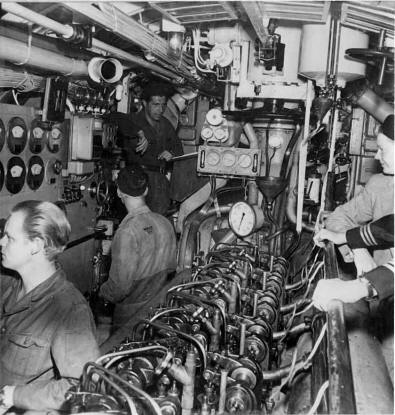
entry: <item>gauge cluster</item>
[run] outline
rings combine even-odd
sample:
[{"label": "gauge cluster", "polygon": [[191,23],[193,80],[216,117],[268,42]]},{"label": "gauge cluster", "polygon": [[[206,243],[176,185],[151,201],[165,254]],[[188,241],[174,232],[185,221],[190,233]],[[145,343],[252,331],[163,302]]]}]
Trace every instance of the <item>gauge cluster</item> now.
[{"label": "gauge cluster", "polygon": [[261,160],[261,153],[260,149],[250,149],[210,146],[199,146],[197,171],[201,174],[212,174],[221,175],[227,177],[250,176],[260,176]]},{"label": "gauge cluster", "polygon": [[[67,156],[66,152],[68,147],[69,121],[61,123],[55,123],[49,126],[41,123],[41,116],[36,116],[36,110],[32,107],[23,107],[14,105],[0,104],[0,193],[4,195],[15,195],[22,192],[41,191],[45,192],[50,189],[57,188],[61,181],[61,168],[54,169],[53,166],[62,166],[62,160]],[[59,188],[58,194],[62,194]]]}]

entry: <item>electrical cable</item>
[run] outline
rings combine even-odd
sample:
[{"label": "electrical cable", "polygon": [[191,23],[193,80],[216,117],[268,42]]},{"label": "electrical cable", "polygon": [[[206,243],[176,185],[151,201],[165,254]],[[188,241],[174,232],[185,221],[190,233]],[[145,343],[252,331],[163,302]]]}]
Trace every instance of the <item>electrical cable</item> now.
[{"label": "electrical cable", "polygon": [[308,415],[313,415],[315,414],[317,409],[320,404],[324,394],[327,389],[328,389],[329,385],[329,380],[328,380],[323,383],[318,392],[314,403],[307,414]]}]

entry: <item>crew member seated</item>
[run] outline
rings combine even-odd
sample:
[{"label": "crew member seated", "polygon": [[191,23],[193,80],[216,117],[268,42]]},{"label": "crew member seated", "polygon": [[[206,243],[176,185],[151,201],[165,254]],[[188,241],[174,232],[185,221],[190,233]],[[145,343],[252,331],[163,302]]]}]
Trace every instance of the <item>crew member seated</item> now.
[{"label": "crew member seated", "polygon": [[119,328],[130,320],[146,303],[154,298],[165,283],[168,274],[174,271],[176,267],[176,238],[174,230],[170,222],[160,214],[152,212],[145,201],[148,190],[148,176],[140,166],[135,164],[121,169],[117,178],[117,193],[127,210],[127,214],[120,224],[116,232],[111,248],[112,261],[108,280],[100,287],[100,296],[107,301],[115,304],[113,319],[113,329]]},{"label": "crew member seated", "polygon": [[[40,201],[24,201],[14,207],[5,225],[4,234],[0,242],[3,271],[0,281],[1,314],[0,319],[1,334],[0,339],[0,414],[14,405],[17,409],[45,411],[65,409],[65,394],[72,386],[77,384],[86,363],[97,359],[99,352],[95,337],[95,330],[93,316],[85,299],[73,284],[67,281],[64,272],[56,261],[57,255],[64,250],[70,234],[70,225],[61,209],[52,203]],[[17,271],[11,276],[9,270]]]}]

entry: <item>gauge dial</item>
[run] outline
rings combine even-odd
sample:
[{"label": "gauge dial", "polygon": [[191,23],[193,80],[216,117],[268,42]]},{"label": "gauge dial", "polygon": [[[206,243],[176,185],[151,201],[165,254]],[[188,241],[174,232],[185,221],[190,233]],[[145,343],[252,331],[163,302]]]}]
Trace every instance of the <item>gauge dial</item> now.
[{"label": "gauge dial", "polygon": [[63,137],[63,133],[59,128],[55,126],[51,131],[48,138],[48,147],[49,151],[53,153],[57,153],[59,151],[61,143]]},{"label": "gauge dial", "polygon": [[223,153],[222,162],[223,166],[228,167],[230,167],[234,165],[236,161],[236,157],[234,153],[230,151],[226,151]]},{"label": "gauge dial", "polygon": [[8,124],[8,133],[7,142],[9,149],[13,154],[17,154],[21,153],[24,149],[26,145],[27,139],[27,128],[25,122],[22,118],[18,117],[13,117]]},{"label": "gauge dial", "polygon": [[246,154],[241,154],[238,160],[240,167],[245,168],[249,168],[252,163],[251,157],[250,156]]},{"label": "gauge dial", "polygon": [[220,160],[220,155],[215,151],[209,151],[207,154],[206,158],[207,164],[214,166],[218,164]]},{"label": "gauge dial", "polygon": [[210,139],[213,135],[213,130],[209,127],[204,127],[201,132],[201,137],[205,140],[206,140]]},{"label": "gauge dial", "polygon": [[222,128],[218,128],[214,130],[214,134],[215,138],[219,141],[222,141],[226,139],[227,138],[227,134],[225,130]]},{"label": "gauge dial", "polygon": [[256,223],[256,219],[255,212],[252,206],[250,206],[247,202],[241,201],[234,204],[231,209],[229,213],[229,224],[234,233],[241,237],[244,237],[252,233],[255,228]]}]

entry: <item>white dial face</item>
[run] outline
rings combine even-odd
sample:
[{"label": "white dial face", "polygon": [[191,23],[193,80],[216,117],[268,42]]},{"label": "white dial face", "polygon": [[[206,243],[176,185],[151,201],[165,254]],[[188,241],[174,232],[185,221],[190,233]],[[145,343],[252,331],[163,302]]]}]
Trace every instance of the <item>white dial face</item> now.
[{"label": "white dial face", "polygon": [[252,163],[251,157],[250,156],[246,154],[241,154],[243,155],[240,155],[238,162],[241,167],[244,168],[248,168]]},{"label": "white dial face", "polygon": [[213,130],[211,128],[207,127],[206,127],[202,129],[201,134],[202,138],[206,140],[211,138],[213,135]]},{"label": "white dial face", "polygon": [[211,151],[207,153],[206,159],[208,164],[214,166],[218,164],[220,160],[220,155],[215,151]]},{"label": "white dial face", "polygon": [[223,128],[219,128],[215,130],[214,133],[215,138],[220,141],[224,140],[226,137],[226,132]]},{"label": "white dial face", "polygon": [[51,132],[51,135],[53,139],[58,139],[60,138],[62,133],[61,132],[58,128],[53,128]]},{"label": "white dial face", "polygon": [[227,167],[230,167],[234,165],[236,161],[236,157],[234,153],[230,151],[225,151],[223,154],[222,161],[223,165]]},{"label": "white dial face", "polygon": [[20,126],[14,126],[12,129],[12,135],[16,138],[21,138],[23,135],[24,131],[22,127]]},{"label": "white dial face", "polygon": [[252,233],[255,227],[256,220],[254,211],[252,207],[246,202],[241,201],[234,204],[231,209],[229,213],[229,223],[232,230],[239,236],[244,237]]},{"label": "white dial face", "polygon": [[44,133],[43,129],[39,127],[35,127],[33,130],[33,134],[34,138],[39,139],[41,139],[43,137]]}]

